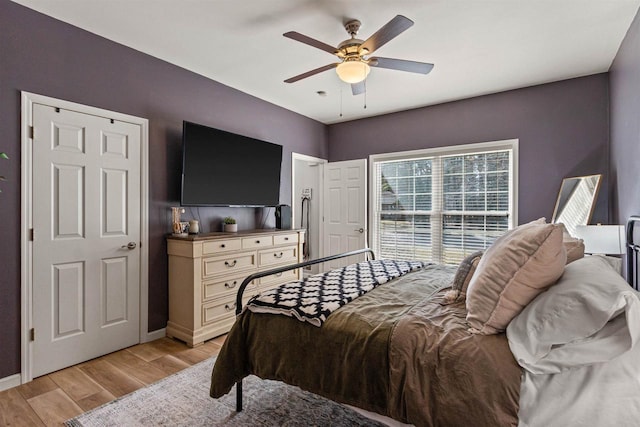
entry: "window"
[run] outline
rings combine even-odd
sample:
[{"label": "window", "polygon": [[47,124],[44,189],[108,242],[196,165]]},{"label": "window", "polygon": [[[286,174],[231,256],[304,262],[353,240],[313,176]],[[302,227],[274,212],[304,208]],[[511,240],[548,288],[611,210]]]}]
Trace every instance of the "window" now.
[{"label": "window", "polygon": [[442,263],[457,264],[467,255],[478,250],[485,249],[502,233],[515,225],[516,188],[517,140],[503,141],[371,156],[371,160],[373,247],[379,258],[417,259]]}]

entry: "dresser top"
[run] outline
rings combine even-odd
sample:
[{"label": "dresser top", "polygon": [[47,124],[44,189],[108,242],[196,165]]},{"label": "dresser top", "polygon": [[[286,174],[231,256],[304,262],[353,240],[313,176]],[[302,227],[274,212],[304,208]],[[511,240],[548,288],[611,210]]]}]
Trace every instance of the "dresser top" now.
[{"label": "dresser top", "polygon": [[294,232],[304,232],[304,229],[254,229],[252,230],[241,230],[237,232],[217,232],[194,234],[190,234],[186,236],[175,236],[171,234],[167,235],[167,239],[187,241],[216,240],[214,239],[227,239],[237,237],[243,237],[255,235],[274,234],[288,234]]}]

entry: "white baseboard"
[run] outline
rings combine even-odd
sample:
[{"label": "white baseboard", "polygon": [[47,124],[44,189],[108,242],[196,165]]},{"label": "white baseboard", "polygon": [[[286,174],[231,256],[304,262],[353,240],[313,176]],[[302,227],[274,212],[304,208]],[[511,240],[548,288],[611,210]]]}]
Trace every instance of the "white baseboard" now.
[{"label": "white baseboard", "polygon": [[166,328],[162,328],[151,332],[147,332],[144,342],[148,342],[165,337],[166,335]]},{"label": "white baseboard", "polygon": [[0,378],[0,391],[2,391],[21,385],[21,375],[19,374],[15,374],[4,378]]}]

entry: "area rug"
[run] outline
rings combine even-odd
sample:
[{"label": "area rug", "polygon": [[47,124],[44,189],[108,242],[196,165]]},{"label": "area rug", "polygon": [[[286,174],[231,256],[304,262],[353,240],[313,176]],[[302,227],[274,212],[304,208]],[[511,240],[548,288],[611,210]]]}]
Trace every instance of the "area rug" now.
[{"label": "area rug", "polygon": [[228,394],[219,399],[209,398],[210,377],[215,358],[211,358],[148,386],[67,421],[66,425],[71,427],[138,426],[258,426],[384,426],[384,424],[371,420],[346,407],[326,399],[280,382],[263,380],[251,375],[243,381],[244,409],[239,413],[235,413],[235,388]]}]

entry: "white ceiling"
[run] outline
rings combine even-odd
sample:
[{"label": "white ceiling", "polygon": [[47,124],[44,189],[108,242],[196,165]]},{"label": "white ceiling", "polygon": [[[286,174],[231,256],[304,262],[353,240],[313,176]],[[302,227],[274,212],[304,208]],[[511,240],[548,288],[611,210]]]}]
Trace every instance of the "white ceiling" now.
[{"label": "white ceiling", "polygon": [[[640,0],[350,0],[13,0],[33,9],[192,71],[244,92],[327,124],[376,115],[607,71],[640,5]],[[284,79],[336,61],[333,55],[281,36],[286,31],[296,31],[334,46],[348,37],[342,22],[355,18],[363,22],[358,38],[365,39],[399,13],[415,21],[415,25],[375,52],[380,56],[435,63],[433,71],[427,76],[373,67],[367,81],[366,110],[363,96],[352,96],[349,85],[340,81],[333,69],[289,85]],[[316,91],[325,91],[328,96],[320,97]]]}]

